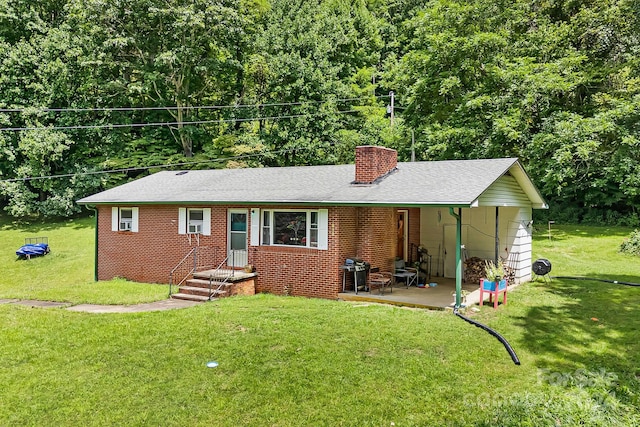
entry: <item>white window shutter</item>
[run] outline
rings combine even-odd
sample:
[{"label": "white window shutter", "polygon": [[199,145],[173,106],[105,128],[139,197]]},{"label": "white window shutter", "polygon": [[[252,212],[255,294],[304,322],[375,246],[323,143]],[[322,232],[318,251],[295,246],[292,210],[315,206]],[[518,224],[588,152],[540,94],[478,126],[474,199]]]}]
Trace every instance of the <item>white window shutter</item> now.
[{"label": "white window shutter", "polygon": [[138,232],[139,228],[138,224],[139,216],[139,208],[137,207],[133,207],[132,210],[132,226],[131,231],[134,232]]},{"label": "white window shutter", "polygon": [[251,211],[250,222],[251,220],[250,233],[250,246],[260,246],[260,208],[252,208]]},{"label": "white window shutter", "polygon": [[178,224],[178,233],[181,234],[186,234],[187,224],[187,213],[186,208],[179,208],[178,213],[179,213]]},{"label": "white window shutter", "polygon": [[320,209],[318,212],[318,249],[323,250],[328,250],[328,209]]},{"label": "white window shutter", "polygon": [[211,235],[211,209],[209,208],[203,208],[203,219],[202,234],[207,236]]},{"label": "white window shutter", "polygon": [[117,207],[112,207],[112,231],[118,231],[119,229],[119,208]]}]

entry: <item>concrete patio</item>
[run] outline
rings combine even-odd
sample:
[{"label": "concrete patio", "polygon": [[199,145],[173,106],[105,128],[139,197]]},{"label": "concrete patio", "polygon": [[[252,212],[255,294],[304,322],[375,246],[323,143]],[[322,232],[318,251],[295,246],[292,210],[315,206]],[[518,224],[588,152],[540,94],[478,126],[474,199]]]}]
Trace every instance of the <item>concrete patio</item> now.
[{"label": "concrete patio", "polygon": [[[455,291],[455,279],[438,277],[432,277],[431,282],[437,283],[437,286],[420,288],[412,286],[407,288],[401,283],[393,286],[392,292],[387,289],[384,294],[380,294],[377,289],[372,292],[364,291],[359,291],[358,294],[352,291],[343,292],[338,294],[338,299],[346,301],[362,301],[396,305],[403,306],[439,310],[443,310],[447,308],[453,308],[455,297],[452,295]],[[469,292],[466,298],[466,306],[475,305],[479,303],[479,284],[473,283],[462,283],[462,289]],[[488,304],[488,296],[485,296],[485,304]],[[499,300],[502,305],[502,295]]]}]

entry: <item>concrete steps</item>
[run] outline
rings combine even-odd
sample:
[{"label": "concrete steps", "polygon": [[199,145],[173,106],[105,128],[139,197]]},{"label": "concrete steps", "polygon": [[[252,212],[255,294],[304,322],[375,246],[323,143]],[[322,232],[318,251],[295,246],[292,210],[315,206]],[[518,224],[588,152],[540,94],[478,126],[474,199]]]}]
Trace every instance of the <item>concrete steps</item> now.
[{"label": "concrete steps", "polygon": [[[254,281],[257,276],[256,272],[249,273],[239,270],[227,268],[227,269],[208,270],[196,272],[180,286],[176,293],[171,295],[171,298],[177,299],[203,302],[213,299],[217,299],[234,295],[255,295],[255,283]],[[209,291],[210,285],[212,294],[209,298]]]},{"label": "concrete steps", "polygon": [[174,299],[191,301],[202,302],[206,302],[210,299],[206,296],[197,295],[189,294],[179,292],[171,295],[171,298]]},{"label": "concrete steps", "polygon": [[[176,299],[205,302],[211,299],[215,299],[225,297],[228,293],[227,288],[232,284],[213,280],[210,285],[209,279],[203,279],[193,278],[187,280],[179,289],[177,293],[171,295],[172,298]],[[211,296],[209,294],[211,288]]]}]

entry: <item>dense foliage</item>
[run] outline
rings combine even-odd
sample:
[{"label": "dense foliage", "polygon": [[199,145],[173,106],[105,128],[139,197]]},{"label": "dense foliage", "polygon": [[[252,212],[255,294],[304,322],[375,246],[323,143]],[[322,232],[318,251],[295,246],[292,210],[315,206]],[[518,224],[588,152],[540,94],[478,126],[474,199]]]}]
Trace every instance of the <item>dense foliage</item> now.
[{"label": "dense foliage", "polygon": [[[411,0],[210,0],[44,0],[0,0],[0,201],[11,215],[67,215],[77,210],[75,199],[170,164],[195,168],[323,164],[351,162],[356,144],[379,144],[398,149],[401,160],[409,160],[413,146],[417,160],[518,156],[553,208],[554,220],[640,224],[640,72],[640,0],[567,1]],[[393,126],[387,113],[390,90],[395,92]],[[26,179],[61,174],[56,179]]]},{"label": "dense foliage", "polygon": [[620,252],[638,256],[640,256],[640,230],[634,230],[627,239],[622,242],[620,246]]}]

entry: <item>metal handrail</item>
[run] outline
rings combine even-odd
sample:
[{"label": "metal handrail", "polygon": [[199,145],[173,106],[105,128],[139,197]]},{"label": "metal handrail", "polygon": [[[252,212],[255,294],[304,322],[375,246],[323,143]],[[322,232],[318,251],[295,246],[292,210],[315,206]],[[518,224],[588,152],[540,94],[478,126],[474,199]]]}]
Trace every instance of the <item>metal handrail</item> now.
[{"label": "metal handrail", "polygon": [[[172,294],[172,288],[175,286],[180,286],[192,275],[199,271],[205,270],[209,268],[209,265],[198,265],[198,246],[192,248],[174,268],[170,271],[169,286],[169,298]],[[232,263],[235,263],[236,250],[231,250],[229,254],[214,268],[214,272],[209,275],[209,300],[211,299],[212,291],[212,282],[214,276],[222,278],[216,290],[218,290],[228,282],[229,278],[235,276],[234,268],[231,268],[231,273],[224,276],[220,275],[216,275],[216,272],[223,270],[223,266],[228,262],[230,257],[232,259]],[[179,282],[175,283],[175,279],[176,271],[185,265],[185,263],[190,260],[193,255],[193,266]],[[218,248],[214,247],[213,249],[217,252]],[[199,248],[206,248],[205,245]]]},{"label": "metal handrail", "polygon": [[[192,254],[197,253],[198,246],[191,249],[176,266],[172,269],[170,273],[169,284],[169,298],[172,294],[172,288],[174,279],[174,275],[177,270],[190,258]],[[197,255],[194,258],[194,266],[186,276],[177,284],[178,286],[185,281],[187,277],[195,271],[195,266]]]},{"label": "metal handrail", "polygon": [[[215,292],[217,293],[222,287],[226,285],[230,276],[227,275],[227,276],[223,278],[224,279],[218,281],[218,285]],[[208,298],[210,302],[213,294],[212,287],[212,285],[214,275],[212,274],[210,275],[209,276],[209,289]]]},{"label": "metal handrail", "polygon": [[[211,300],[212,294],[212,283],[215,272],[219,271],[221,270],[223,265],[225,265],[229,258],[228,254],[227,257],[214,269],[214,273],[210,274],[209,277],[209,300]],[[230,276],[228,275],[223,278],[223,279],[219,284],[216,290],[217,291],[219,291],[227,282]]]}]

